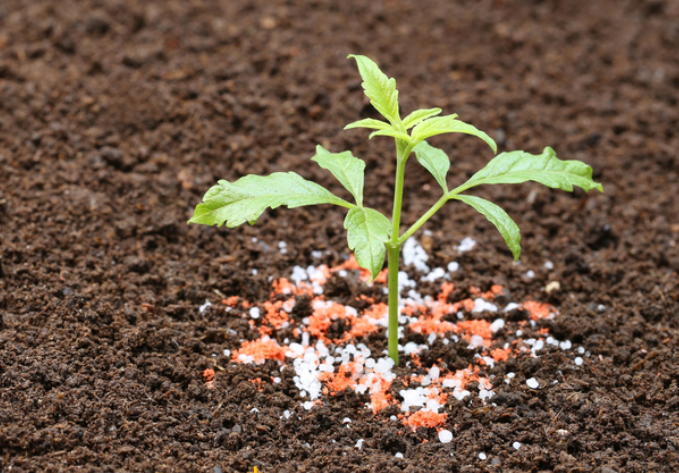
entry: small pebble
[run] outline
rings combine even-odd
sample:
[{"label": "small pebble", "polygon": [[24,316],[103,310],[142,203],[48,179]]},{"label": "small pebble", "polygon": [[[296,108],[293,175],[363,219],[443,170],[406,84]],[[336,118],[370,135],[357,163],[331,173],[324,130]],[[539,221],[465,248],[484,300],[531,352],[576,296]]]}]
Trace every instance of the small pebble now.
[{"label": "small pebble", "polygon": [[439,440],[443,443],[450,443],[453,439],[453,434],[448,430],[441,430],[438,434]]},{"label": "small pebble", "polygon": [[478,458],[482,460],[486,460],[487,459],[487,455],[486,454],[482,452],[483,453],[479,453]]},{"label": "small pebble", "polygon": [[526,383],[531,389],[535,389],[539,388],[539,383],[535,378],[531,378],[526,380]]},{"label": "small pebble", "polygon": [[517,441],[512,444],[512,445],[515,450],[519,450],[521,446],[521,443]]}]

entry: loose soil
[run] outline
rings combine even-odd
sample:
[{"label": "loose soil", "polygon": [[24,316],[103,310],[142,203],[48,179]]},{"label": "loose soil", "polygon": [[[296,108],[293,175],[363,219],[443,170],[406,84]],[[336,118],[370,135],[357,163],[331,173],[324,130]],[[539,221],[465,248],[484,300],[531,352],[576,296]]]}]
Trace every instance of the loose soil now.
[{"label": "loose soil", "polygon": [[[214,471],[349,472],[448,471],[671,472],[679,470],[679,279],[678,131],[679,121],[679,1],[372,1],[227,1],[84,0],[77,2],[3,0],[0,4],[0,459],[1,471]],[[230,230],[185,225],[204,191],[217,180],[291,169],[345,195],[329,174],[309,162],[317,142],[334,151],[350,150],[367,161],[366,204],[389,213],[393,164],[391,142],[360,130],[340,131],[347,122],[376,114],[361,92],[359,77],[347,53],[371,55],[398,82],[403,111],[436,105],[491,133],[503,150],[555,148],[561,158],[586,160],[607,193],[562,192],[531,184],[480,189],[474,192],[503,206],[522,228],[524,253],[516,266],[497,231],[472,209],[450,203],[418,236],[433,268],[459,262],[449,303],[501,284],[505,303],[532,300],[551,305],[559,314],[529,325],[525,311],[514,311],[493,338],[494,347],[516,340],[519,327],[527,329],[524,338],[549,336],[572,343],[573,350],[548,345],[536,355],[518,350],[492,368],[480,365],[465,340],[443,346],[440,336],[417,361],[404,356],[398,379],[424,374],[434,365],[453,371],[474,365],[493,378],[494,397],[481,401],[479,383],[468,383],[469,397],[444,401],[445,425],[413,430],[390,418],[400,412],[396,404],[374,414],[368,397],[347,388],[305,410],[289,359],[283,372],[275,359],[261,364],[237,363],[224,353],[261,337],[242,301],[262,307],[271,297],[272,281],[289,277],[295,265],[337,266],[348,260],[342,209],[324,207],[269,211],[255,226]],[[450,136],[431,140],[454,158],[450,182],[462,182],[492,157],[483,143],[470,137]],[[438,198],[436,182],[412,159],[407,172],[404,225],[412,222]],[[386,303],[381,284],[368,287],[349,270],[347,277],[331,276],[324,288],[325,299],[356,306],[361,296]],[[378,356],[385,347],[383,330],[358,339]],[[309,296],[301,295],[292,314],[298,322],[313,312]],[[420,295],[437,295],[442,280],[418,284]],[[470,235],[478,244],[463,254],[453,248]],[[465,319],[494,321],[498,314],[466,312]],[[404,342],[426,343],[428,338],[407,328]],[[453,442],[440,443],[437,428],[452,431]],[[329,330],[339,339],[349,326],[335,323]],[[394,381],[389,396],[396,403],[403,385]],[[240,302],[227,313],[225,301],[234,295]],[[424,276],[412,267],[403,268],[415,281]],[[544,291],[555,280],[561,289]],[[534,377],[539,389],[525,384]]]}]

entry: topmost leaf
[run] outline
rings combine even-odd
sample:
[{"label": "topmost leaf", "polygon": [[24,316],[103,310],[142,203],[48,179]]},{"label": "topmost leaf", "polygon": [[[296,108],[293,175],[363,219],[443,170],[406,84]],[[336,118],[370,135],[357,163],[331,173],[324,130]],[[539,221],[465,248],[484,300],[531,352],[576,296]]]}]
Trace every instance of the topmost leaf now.
[{"label": "topmost leaf", "polygon": [[365,94],[370,100],[375,109],[393,124],[400,123],[398,96],[395,79],[387,77],[371,59],[361,55],[351,55],[347,56],[356,60],[359,72],[363,80],[362,87],[364,88]]},{"label": "topmost leaf", "polygon": [[497,146],[493,139],[484,132],[467,123],[457,120],[457,114],[453,114],[440,117],[434,117],[422,122],[415,126],[412,132],[412,138],[415,143],[419,142],[430,137],[446,133],[460,133],[472,135],[481,139],[489,145],[495,154],[497,151]]}]

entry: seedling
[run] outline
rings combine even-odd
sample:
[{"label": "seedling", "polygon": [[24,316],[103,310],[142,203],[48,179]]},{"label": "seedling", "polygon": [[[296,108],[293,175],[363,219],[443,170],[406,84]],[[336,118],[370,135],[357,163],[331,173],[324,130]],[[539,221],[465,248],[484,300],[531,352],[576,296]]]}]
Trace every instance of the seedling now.
[{"label": "seedling", "polygon": [[[350,209],[343,224],[348,233],[348,246],[354,252],[358,265],[370,271],[373,281],[382,269],[386,254],[388,261],[388,305],[389,309],[388,340],[389,356],[398,364],[398,311],[399,307],[398,276],[400,250],[404,242],[412,235],[449,200],[456,200],[469,205],[482,214],[500,231],[516,261],[520,255],[520,229],[503,209],[488,200],[462,193],[481,184],[514,184],[534,180],[549,187],[572,191],[575,184],[586,191],[597,189],[603,193],[602,185],[593,181],[591,167],[579,161],[558,159],[553,149],[547,146],[539,156],[520,151],[505,152],[496,156],[484,167],[463,184],[450,190],[446,181],[451,162],[445,152],[430,145],[426,140],[431,137],[447,133],[461,133],[479,137],[497,154],[497,146],[493,139],[473,126],[457,119],[457,114],[437,116],[443,111],[439,108],[416,110],[402,119],[399,112],[398,95],[395,80],[386,76],[373,61],[364,56],[350,55],[357,63],[364,91],[373,106],[387,121],[366,118],[349,124],[344,129],[365,128],[374,130],[369,137],[386,136],[395,139],[396,157],[395,188],[391,220],[377,210],[363,206],[363,195],[365,162],[348,151],[332,153],[319,145],[312,160],[333,174],[355,199],[355,204],[336,196],[325,188],[292,172],[277,172],[267,176],[247,175],[232,183],[222,180],[208,190],[189,223],[235,227],[247,222],[253,225],[266,209],[285,205],[291,208],[308,205],[331,204]],[[400,221],[403,196],[405,166],[412,152],[417,161],[431,173],[442,189],[442,196],[432,207],[404,232],[400,234]]]}]

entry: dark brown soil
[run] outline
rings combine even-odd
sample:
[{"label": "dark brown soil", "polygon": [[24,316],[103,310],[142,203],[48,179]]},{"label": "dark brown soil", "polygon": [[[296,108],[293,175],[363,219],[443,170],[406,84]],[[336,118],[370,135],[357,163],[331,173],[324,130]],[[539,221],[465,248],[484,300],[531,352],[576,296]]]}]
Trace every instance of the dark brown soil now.
[{"label": "dark brown soil", "polygon": [[[670,0],[598,1],[308,1],[4,0],[0,4],[0,465],[3,471],[249,471],[257,464],[262,472],[480,472],[485,471],[668,472],[679,471],[679,252],[679,161],[679,2]],[[306,412],[287,369],[280,384],[263,383],[260,393],[249,380],[281,373],[275,361],[257,367],[230,363],[221,351],[237,348],[247,326],[222,311],[221,298],[235,294],[254,302],[268,299],[271,277],[288,276],[293,265],[337,264],[347,257],[342,210],[327,207],[272,211],[253,227],[230,230],[185,225],[204,191],[218,178],[234,179],[246,173],[294,170],[342,193],[327,172],[308,164],[317,142],[335,151],[350,149],[368,161],[367,204],[389,212],[394,156],[388,139],[367,140],[365,131],[340,131],[347,122],[375,114],[361,92],[354,63],[345,59],[349,52],[370,55],[398,82],[403,110],[437,105],[490,132],[502,148],[538,151],[551,144],[563,159],[581,159],[592,165],[607,194],[565,193],[530,184],[482,189],[478,193],[504,206],[522,227],[524,255],[516,267],[496,230],[471,209],[452,204],[429,223],[431,265],[444,266],[454,257],[460,264],[457,287],[505,285],[516,302],[529,297],[555,305],[561,314],[547,326],[555,337],[585,346],[593,355],[578,367],[563,350],[549,349],[539,358],[512,358],[499,372],[516,371],[517,384],[498,383],[493,404],[450,402],[448,424],[455,441],[441,445],[433,429],[405,433],[362,407],[366,399],[346,394]],[[453,178],[461,182],[491,157],[481,141],[457,136],[434,140],[454,155]],[[435,182],[414,161],[408,168],[404,223],[413,222],[437,197]],[[480,242],[473,251],[458,257],[452,246],[468,235]],[[214,390],[206,388],[201,372],[218,364]],[[338,295],[369,293],[359,284],[334,288]],[[522,381],[533,376],[547,386],[533,391]],[[544,285],[559,280],[562,290],[546,295]],[[320,262],[309,255],[314,249],[328,251]],[[208,299],[214,305],[201,315],[197,308]],[[289,242],[287,255],[277,250],[279,240]],[[547,259],[555,263],[551,272],[540,269]],[[351,431],[340,420],[351,417]]]}]

